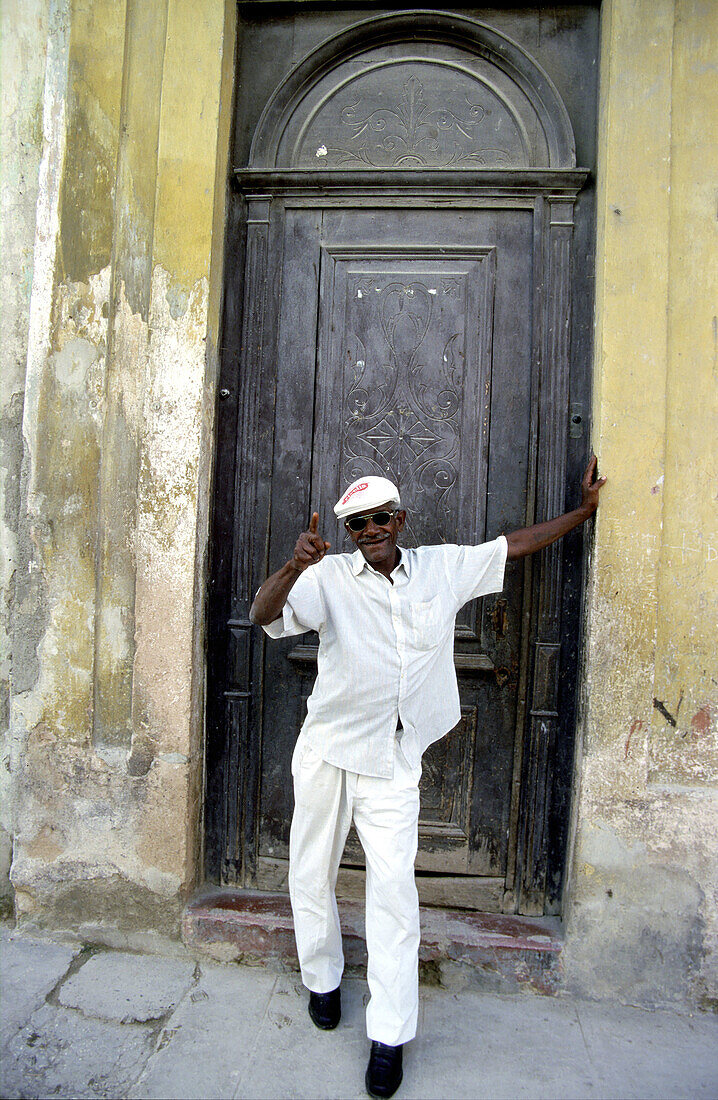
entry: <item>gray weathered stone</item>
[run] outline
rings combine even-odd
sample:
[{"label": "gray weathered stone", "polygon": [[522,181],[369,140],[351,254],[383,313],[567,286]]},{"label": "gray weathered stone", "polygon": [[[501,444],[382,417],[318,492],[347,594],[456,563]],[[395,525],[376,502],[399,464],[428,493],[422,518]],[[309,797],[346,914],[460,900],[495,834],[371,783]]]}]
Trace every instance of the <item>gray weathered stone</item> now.
[{"label": "gray weathered stone", "polygon": [[112,1098],[124,1095],[138,1075],[155,1042],[155,1029],[149,1025],[123,1025],[86,1017],[80,1012],[44,1004],[12,1039],[3,1052],[1,1088],[3,1096],[24,1097]]},{"label": "gray weathered stone", "polygon": [[65,1007],[80,1010],[85,1016],[122,1022],[142,1023],[161,1018],[176,1007],[192,983],[194,964],[190,961],[117,952],[103,952],[92,957],[60,987],[57,1001]]},{"label": "gray weathered stone", "polygon": [[606,866],[596,861],[596,873],[583,884],[580,897],[573,906],[564,955],[567,988],[583,997],[612,999],[646,1007],[660,1007],[672,1002],[686,1002],[690,997],[690,988],[700,970],[705,935],[702,892],[689,874],[655,864],[640,866],[640,855],[622,866],[615,860]]},{"label": "gray weathered stone", "polygon": [[573,1002],[528,995],[510,996],[488,995],[467,990],[457,996],[433,991],[425,995],[423,1027],[414,1052],[411,1079],[419,1096],[432,1096],[512,1098],[538,1096],[565,1097],[600,1095],[594,1088],[593,1075]]},{"label": "gray weathered stone", "polygon": [[645,1097],[674,1097],[689,1096],[694,1100],[710,1100],[718,1094],[718,1028],[714,1017],[698,1014],[691,1016],[665,1011],[653,1011],[614,1005],[608,1012],[606,1006],[584,1001],[576,1001],[577,1012],[591,1062],[600,1080],[601,1095],[629,1100],[641,1100]]},{"label": "gray weathered stone", "polygon": [[[40,1005],[23,1019],[3,1047],[0,1095],[16,1097],[217,1097],[348,1098],[364,1096],[364,1075],[369,1047],[365,1031],[366,982],[352,977],[344,981],[341,1025],[330,1034],[316,1030],[307,1015],[307,994],[298,977],[245,966],[205,964],[194,978],[192,961],[109,952],[71,959],[72,948],[42,944],[17,934],[3,938],[3,1012],[20,1002],[32,984]],[[583,1000],[573,996],[500,995],[468,989],[422,988],[418,1036],[406,1049],[400,1099],[502,1097],[652,1098],[687,1097],[706,1100],[718,1095],[718,1020],[712,1015],[641,1009]]]},{"label": "gray weathered stone", "polygon": [[276,980],[274,972],[259,968],[252,969],[203,963],[201,975],[197,984],[174,1013],[159,1037],[158,1046],[130,1095],[137,1098],[164,1097],[170,1095],[175,1098],[206,1096],[221,1098],[235,1095],[248,1055],[254,1048],[259,1027],[267,1011]]},{"label": "gray weathered stone", "polygon": [[52,943],[23,936],[15,936],[10,929],[3,929],[0,934],[0,1044],[4,1045],[39,1006],[65,973],[73,959],[80,950],[79,946]]},{"label": "gray weathered stone", "polygon": [[283,975],[278,978],[269,1008],[258,1030],[256,1041],[245,1063],[236,1096],[273,1099],[277,1097],[331,1100],[336,1097],[366,1097],[363,1082],[369,1046],[365,1030],[364,1007],[366,1000],[366,983],[354,978],[342,982],[342,1020],[336,1032],[323,1032],[315,1028],[307,1013],[308,994],[298,978]]}]

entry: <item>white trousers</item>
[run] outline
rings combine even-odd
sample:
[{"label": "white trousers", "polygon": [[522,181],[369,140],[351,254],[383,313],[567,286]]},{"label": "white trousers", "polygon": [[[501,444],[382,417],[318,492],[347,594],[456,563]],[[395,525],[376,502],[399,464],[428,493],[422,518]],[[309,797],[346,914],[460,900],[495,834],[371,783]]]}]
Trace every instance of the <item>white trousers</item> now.
[{"label": "white trousers", "polygon": [[304,985],[314,992],[328,992],[340,985],[344,962],[335,890],[338,868],[352,819],[366,856],[366,938],[368,954],[367,974],[370,996],[366,1017],[368,1039],[395,1046],[410,1041],[416,1033],[418,1006],[418,951],[420,938],[418,897],[414,877],[414,863],[417,851],[420,768],[411,768],[397,744],[393,779],[368,777],[329,765],[300,737],[293,759],[295,806],[291,829],[289,883],[299,961]]}]

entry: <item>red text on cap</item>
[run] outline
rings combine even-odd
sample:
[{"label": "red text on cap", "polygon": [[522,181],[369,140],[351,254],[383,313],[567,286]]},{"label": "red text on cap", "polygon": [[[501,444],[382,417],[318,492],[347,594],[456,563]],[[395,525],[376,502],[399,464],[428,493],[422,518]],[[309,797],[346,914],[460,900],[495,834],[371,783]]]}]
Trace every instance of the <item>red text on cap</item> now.
[{"label": "red text on cap", "polygon": [[368,488],[368,482],[362,482],[357,485],[351,488],[342,500],[342,505],[344,505],[350,498],[353,495]]}]

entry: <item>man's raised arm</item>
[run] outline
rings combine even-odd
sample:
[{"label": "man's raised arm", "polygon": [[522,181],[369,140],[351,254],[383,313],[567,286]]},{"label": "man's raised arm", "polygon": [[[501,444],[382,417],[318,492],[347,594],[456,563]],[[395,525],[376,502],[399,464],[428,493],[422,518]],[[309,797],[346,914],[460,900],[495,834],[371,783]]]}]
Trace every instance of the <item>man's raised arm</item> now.
[{"label": "man's raised arm", "polygon": [[300,534],[295,546],[293,558],[267,579],[259,590],[252,604],[249,615],[251,622],[260,625],[268,625],[278,618],[283,609],[290,591],[299,576],[308,568],[321,560],[331,545],[317,534],[319,513],[313,512],[308,530]]},{"label": "man's raised arm", "polygon": [[581,485],[582,493],[582,503],[577,509],[545,522],[507,534],[508,550],[508,560],[516,559],[533,553],[551,544],[588,519],[596,510],[599,500],[599,493],[606,481],[605,475],[595,480],[597,460],[594,454],[584,474]]}]

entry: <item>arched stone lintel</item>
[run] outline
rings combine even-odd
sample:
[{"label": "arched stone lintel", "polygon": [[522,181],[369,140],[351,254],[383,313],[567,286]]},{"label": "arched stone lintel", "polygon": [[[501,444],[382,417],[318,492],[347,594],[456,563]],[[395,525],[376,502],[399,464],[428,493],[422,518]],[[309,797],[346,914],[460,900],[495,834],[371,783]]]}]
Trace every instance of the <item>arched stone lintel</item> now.
[{"label": "arched stone lintel", "polygon": [[548,154],[548,164],[531,166],[564,169],[576,166],[574,135],[567,110],[551,79],[532,57],[517,43],[483,23],[467,18],[429,10],[416,10],[366,19],[327,39],[294,68],[268,101],[256,130],[250,151],[249,166],[258,170],[292,166],[281,163],[280,150],[287,127],[317,84],[344,63],[378,47],[407,41],[414,50],[429,43],[446,45],[464,51],[467,55],[481,58],[495,66],[517,88],[517,99],[524,97],[530,100],[544,135]]}]

